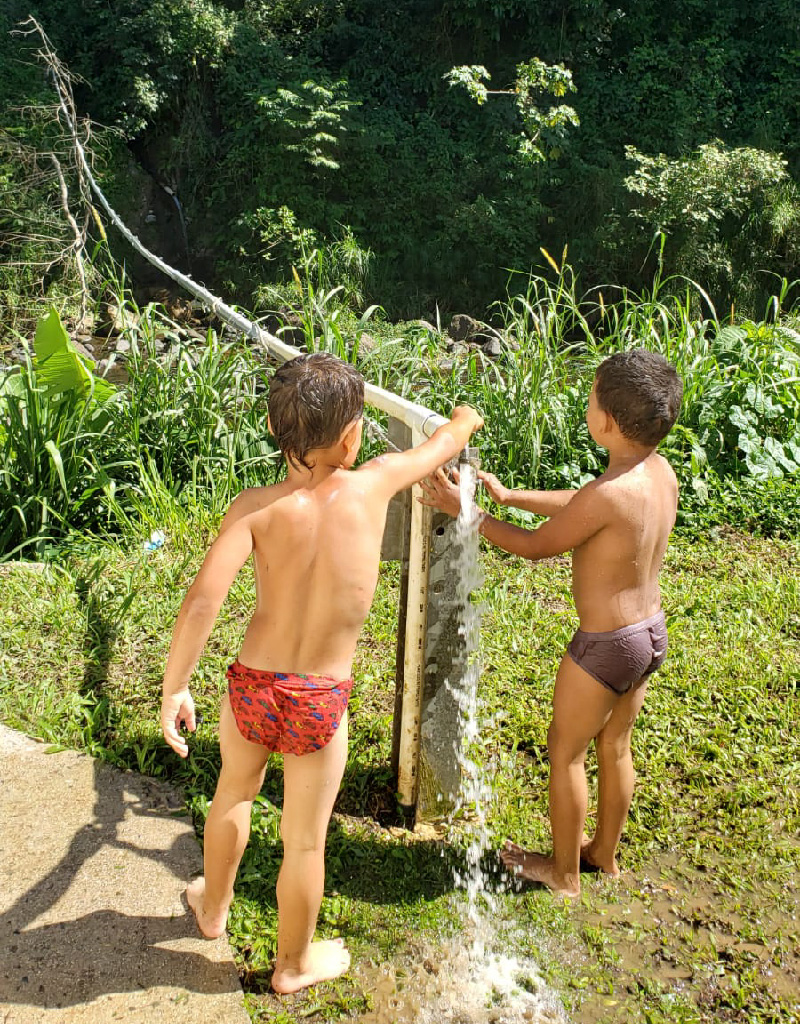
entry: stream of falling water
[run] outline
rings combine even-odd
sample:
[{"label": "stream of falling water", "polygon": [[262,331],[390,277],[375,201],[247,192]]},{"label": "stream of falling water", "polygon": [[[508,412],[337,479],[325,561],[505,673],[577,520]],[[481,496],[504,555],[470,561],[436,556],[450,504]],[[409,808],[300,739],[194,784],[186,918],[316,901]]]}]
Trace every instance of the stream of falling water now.
[{"label": "stream of falling water", "polygon": [[487,816],[493,798],[489,772],[476,755],[482,722],[479,711],[478,684],[481,672],[480,651],[481,607],[470,598],[483,582],[479,560],[478,511],[474,502],[477,479],[476,469],[468,463],[460,465],[461,512],[456,522],[453,546],[458,582],[456,600],[463,614],[460,629],[468,656],[460,679],[447,682],[459,706],[463,727],[454,752],[461,770],[462,783],[454,814],[463,820],[465,843],[463,866],[454,870],[456,884],[466,895],[465,927],[456,935],[436,941],[412,940],[393,963],[376,968],[362,963],[355,969],[365,990],[372,998],[372,1009],[360,1017],[361,1024],[563,1024],[566,1020],[560,1000],[546,985],[534,961],[513,954],[518,930],[502,920],[482,864],[490,846]]}]

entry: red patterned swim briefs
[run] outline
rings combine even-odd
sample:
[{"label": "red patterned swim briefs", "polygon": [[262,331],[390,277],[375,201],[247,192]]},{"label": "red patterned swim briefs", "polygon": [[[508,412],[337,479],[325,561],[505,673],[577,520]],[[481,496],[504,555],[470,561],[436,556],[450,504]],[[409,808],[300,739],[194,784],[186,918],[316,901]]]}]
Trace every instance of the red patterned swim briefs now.
[{"label": "red patterned swim briefs", "polygon": [[338,728],[347,706],[353,683],[353,678],[344,681],[321,675],[305,675],[253,669],[243,665],[237,660],[229,668],[227,674],[229,700],[238,729],[248,741],[266,746],[271,751],[301,755],[319,750],[329,743]]}]

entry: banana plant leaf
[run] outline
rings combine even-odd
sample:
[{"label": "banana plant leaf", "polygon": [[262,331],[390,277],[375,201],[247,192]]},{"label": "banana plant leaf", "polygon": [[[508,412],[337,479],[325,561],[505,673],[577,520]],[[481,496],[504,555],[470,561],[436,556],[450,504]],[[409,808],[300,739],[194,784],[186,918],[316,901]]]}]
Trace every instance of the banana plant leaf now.
[{"label": "banana plant leaf", "polygon": [[114,386],[92,374],[91,363],[79,354],[60,320],[57,310],[52,307],[49,314],[40,320],[37,326],[34,343],[34,365],[38,382],[49,396],[71,391],[77,391],[87,398],[91,397],[101,405],[116,393]]}]

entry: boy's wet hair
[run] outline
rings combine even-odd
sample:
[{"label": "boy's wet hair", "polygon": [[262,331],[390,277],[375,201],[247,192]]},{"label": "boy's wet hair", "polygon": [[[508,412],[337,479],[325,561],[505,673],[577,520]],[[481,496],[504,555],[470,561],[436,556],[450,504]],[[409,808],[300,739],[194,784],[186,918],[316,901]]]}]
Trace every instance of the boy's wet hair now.
[{"label": "boy's wet hair", "polygon": [[612,355],[601,363],[597,370],[595,380],[595,392],[600,409],[612,416],[624,436],[641,445],[654,447],[668,434],[678,417],[683,393],[683,384],[675,368],[662,355],[643,349],[633,349]]},{"label": "boy's wet hair", "polygon": [[268,405],[271,429],[280,449],[289,462],[311,469],[306,457],[310,450],[329,447],[340,439],[347,426],[362,417],[364,402],[364,379],[355,367],[328,353],[312,353],[289,360],[276,370],[270,383]]}]

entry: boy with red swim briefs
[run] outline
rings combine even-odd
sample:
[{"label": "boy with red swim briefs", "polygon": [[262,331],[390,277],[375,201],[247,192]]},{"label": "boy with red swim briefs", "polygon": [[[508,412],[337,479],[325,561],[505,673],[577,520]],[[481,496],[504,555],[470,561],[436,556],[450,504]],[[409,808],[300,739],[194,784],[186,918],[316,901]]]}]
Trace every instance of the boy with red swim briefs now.
[{"label": "boy with red swim briefs", "polygon": [[[599,366],[588,402],[587,422],[592,439],[609,452],[608,468],[602,475],[579,490],[526,492],[506,489],[493,474],[479,474],[492,498],[499,504],[522,509],[550,518],[533,531],[482,514],[480,529],[484,537],[504,550],[536,561],[572,550],[573,594],[580,624],[559,667],[554,689],[552,718],[548,734],[550,770],[549,794],[553,852],[548,858],[508,842],[500,856],[507,867],[527,880],[541,882],[560,895],[574,897],[580,894],[580,860],[613,876],[620,874],[615,856],[633,795],[634,779],[630,743],[634,722],[642,707],[650,675],[662,664],[667,652],[667,634],[657,578],[676,517],[678,489],[675,473],[655,449],[677,420],[683,386],[674,368],[662,356],[641,349],[615,354]],[[583,760],[594,739],[599,771],[597,828],[591,841],[582,835],[589,801]],[[425,502],[455,516],[459,508],[458,492],[441,471],[424,484]]]},{"label": "boy with red swim briefs", "polygon": [[347,705],[352,686],[352,663],[358,636],[371,604],[378,577],[381,543],[389,500],[455,456],[483,421],[475,411],[463,406],[420,447],[381,456],[352,471],[362,441],[363,379],[354,367],[330,355],[319,353],[295,358],[276,370],[269,389],[269,426],[287,462],[287,479],[273,486],[245,490],[234,500],[178,614],[163,684],[161,722],[166,742],[184,758],[189,747],[179,731],[182,724],[194,731],[196,715],[188,684],[224,600],[241,566],[253,556],[257,602],[237,659],[228,670],[228,689],[220,711],[221,773],[204,831],[204,876],[189,884],[187,898],[203,934],[212,939],[224,932],[238,866],[249,836],[251,805],[260,790],[271,751],[284,754],[284,800],[281,822],[284,858],[277,881],[278,949],[272,987],[285,994],[342,974],[351,960],[341,940],[312,942],[323,892],[326,832],[347,759]]}]

